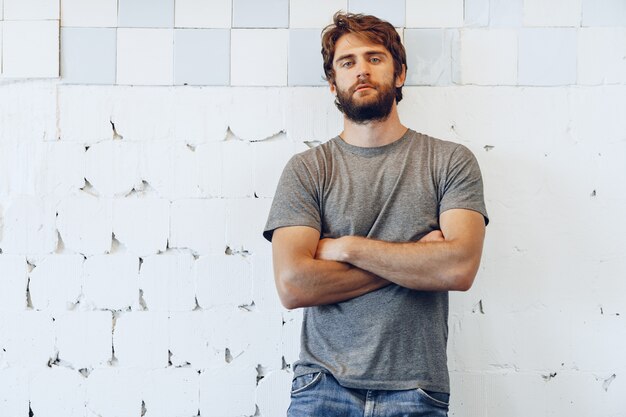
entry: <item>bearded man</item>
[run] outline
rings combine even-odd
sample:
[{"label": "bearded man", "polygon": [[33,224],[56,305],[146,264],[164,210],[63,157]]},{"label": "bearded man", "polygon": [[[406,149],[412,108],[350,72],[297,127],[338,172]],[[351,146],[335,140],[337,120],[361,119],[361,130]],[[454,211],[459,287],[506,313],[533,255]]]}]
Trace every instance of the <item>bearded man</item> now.
[{"label": "bearded man", "polygon": [[401,125],[397,109],[406,75],[406,53],[394,26],[373,16],[336,13],[332,24],[323,30],[322,47],[325,74],[337,106],[344,116],[344,130],[326,143],[293,156],[283,170],[263,235],[272,242],[275,282],[281,302],[287,309],[304,308],[300,358],[295,364],[288,417],[317,416],[447,416],[450,392],[446,353],[449,291],[467,291],[472,285],[480,262],[487,218],[480,170],[473,154],[462,145],[429,137]]}]

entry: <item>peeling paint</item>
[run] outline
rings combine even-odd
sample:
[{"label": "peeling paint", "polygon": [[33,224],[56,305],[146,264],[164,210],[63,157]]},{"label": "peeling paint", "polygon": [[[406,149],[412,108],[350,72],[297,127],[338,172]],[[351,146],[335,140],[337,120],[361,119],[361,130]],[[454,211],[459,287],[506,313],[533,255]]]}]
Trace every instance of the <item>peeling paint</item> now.
[{"label": "peeling paint", "polygon": [[557,372],[552,372],[554,373],[544,374],[543,373],[542,377],[545,381],[549,381],[555,377],[557,376]]},{"label": "peeling paint", "polygon": [[477,313],[484,314],[483,303],[482,298],[479,302],[474,305],[472,309],[472,313]]},{"label": "peeling paint", "polygon": [[484,147],[485,151],[489,152],[490,151],[496,147],[492,145],[485,145]]},{"label": "peeling paint", "polygon": [[611,384],[615,379],[616,378],[616,374],[612,374],[611,376],[603,380],[602,386],[606,393],[607,391],[608,393],[608,389]]}]

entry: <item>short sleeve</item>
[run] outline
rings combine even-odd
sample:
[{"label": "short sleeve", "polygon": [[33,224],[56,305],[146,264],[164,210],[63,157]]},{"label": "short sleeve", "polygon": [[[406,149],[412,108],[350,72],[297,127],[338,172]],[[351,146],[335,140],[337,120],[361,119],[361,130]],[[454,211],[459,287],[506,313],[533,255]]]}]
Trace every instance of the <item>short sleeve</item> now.
[{"label": "short sleeve", "polygon": [[452,153],[446,171],[443,176],[442,193],[439,208],[440,213],[452,209],[468,209],[476,211],[483,214],[486,226],[489,222],[484,200],[482,175],[477,160],[471,151],[463,145],[458,145]]},{"label": "short sleeve", "polygon": [[271,242],[274,230],[280,227],[291,226],[308,226],[321,231],[321,219],[318,188],[309,169],[300,155],[294,155],[288,162],[284,169],[280,178],[263,233],[264,237]]}]

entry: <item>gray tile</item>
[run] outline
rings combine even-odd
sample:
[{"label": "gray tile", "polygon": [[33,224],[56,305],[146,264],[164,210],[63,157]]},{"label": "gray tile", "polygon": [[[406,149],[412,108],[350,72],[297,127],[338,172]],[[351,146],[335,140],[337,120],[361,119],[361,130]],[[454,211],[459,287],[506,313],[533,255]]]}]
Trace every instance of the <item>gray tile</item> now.
[{"label": "gray tile", "polygon": [[174,26],[174,0],[119,0],[118,13],[118,27],[127,27],[138,28],[142,27],[157,28],[170,28]]},{"label": "gray tile", "polygon": [[576,84],[577,75],[577,30],[567,28],[527,28],[521,30],[519,34],[518,85],[536,85],[543,86]]},{"label": "gray tile", "polygon": [[378,17],[391,23],[395,27],[405,27],[405,0],[388,0],[384,1],[376,0],[349,0],[349,11],[355,13],[369,14]]},{"label": "gray tile", "polygon": [[465,0],[464,7],[464,16],[465,26],[472,27],[484,27],[489,25],[489,0]]},{"label": "gray tile", "polygon": [[453,46],[458,46],[458,30],[452,29],[404,29],[404,43],[407,53],[407,85],[450,85],[452,82],[452,52]]},{"label": "gray tile", "polygon": [[489,26],[494,27],[506,27],[506,28],[521,27],[523,20],[523,0],[490,0],[489,21]]},{"label": "gray tile", "polygon": [[238,28],[287,28],[289,20],[289,0],[233,0],[233,27]]},{"label": "gray tile", "polygon": [[66,83],[85,84],[115,84],[116,70],[116,28],[78,28],[62,27],[61,32],[61,80]]},{"label": "gray tile", "polygon": [[174,84],[179,85],[228,85],[230,70],[230,29],[175,29],[174,34]]},{"label": "gray tile", "polygon": [[323,64],[321,53],[320,29],[290,29],[289,34],[288,76],[288,85],[328,85],[324,79]]},{"label": "gray tile", "polygon": [[582,26],[626,26],[626,1],[622,0],[583,0],[582,7]]}]

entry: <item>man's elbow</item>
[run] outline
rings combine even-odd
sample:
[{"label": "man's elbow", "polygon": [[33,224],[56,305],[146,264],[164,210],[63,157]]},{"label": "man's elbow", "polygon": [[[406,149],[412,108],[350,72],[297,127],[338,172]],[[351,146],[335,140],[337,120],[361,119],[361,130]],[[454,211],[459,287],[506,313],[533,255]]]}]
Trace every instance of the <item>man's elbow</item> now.
[{"label": "man's elbow", "polygon": [[276,287],[281,304],[288,310],[304,307],[307,305],[296,285],[293,284],[296,278],[294,272],[284,271],[276,274],[275,279]]},{"label": "man's elbow", "polygon": [[450,290],[455,291],[459,291],[464,292],[469,290],[472,286],[476,276],[478,269],[479,263],[472,262],[468,264],[464,265],[456,270],[452,275],[450,281]]}]

